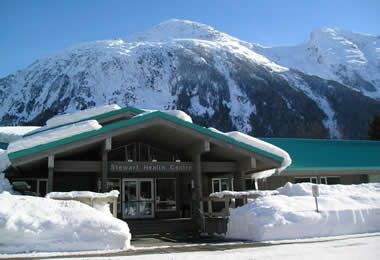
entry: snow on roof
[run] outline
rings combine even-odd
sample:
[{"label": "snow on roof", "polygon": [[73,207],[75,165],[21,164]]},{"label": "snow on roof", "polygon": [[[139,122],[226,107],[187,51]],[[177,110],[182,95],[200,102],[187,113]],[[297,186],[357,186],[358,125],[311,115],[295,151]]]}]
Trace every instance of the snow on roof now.
[{"label": "snow on roof", "polygon": [[40,128],[39,126],[11,126],[7,127],[0,127],[0,143],[9,143],[16,140],[21,138],[24,135],[30,132]]},{"label": "snow on roof", "polygon": [[65,124],[76,122],[81,120],[84,119],[102,114],[116,110],[121,109],[119,105],[114,104],[112,105],[108,105],[96,107],[88,109],[65,114],[54,117],[46,121],[46,126],[51,127],[53,127]]},{"label": "snow on roof", "polygon": [[214,128],[209,128],[209,130],[225,135],[235,140],[257,148],[264,151],[275,155],[283,158],[280,168],[276,169],[272,169],[259,172],[252,174],[252,178],[257,179],[266,178],[276,173],[279,173],[291,165],[292,161],[288,153],[282,149],[276,146],[256,138],[240,132],[236,131],[224,133]]},{"label": "snow on roof", "polygon": [[101,198],[118,198],[119,194],[119,190],[112,190],[112,191],[105,193],[99,193],[88,191],[81,191],[61,192],[52,192],[48,193],[45,197],[47,198],[54,199],[66,198],[64,199],[77,198],[88,198],[92,199]]},{"label": "snow on roof", "polygon": [[48,120],[47,119],[46,125],[40,128],[35,130],[28,133],[28,135],[30,135],[44,131],[61,126],[66,125],[85,120],[86,119],[110,112],[121,109],[119,105],[114,104],[112,105],[108,105],[96,107],[84,110],[77,111],[72,113],[68,113],[61,115],[56,116]]},{"label": "snow on roof", "polygon": [[80,202],[74,201],[64,201],[28,196],[18,196],[3,192],[0,196],[0,252],[4,254],[30,252],[61,252],[84,251],[114,249],[126,249],[130,247],[130,241],[131,237],[128,226],[126,222],[113,217],[109,214],[105,214]]},{"label": "snow on roof", "polygon": [[[186,113],[180,110],[163,110],[159,112],[162,112],[168,114],[184,121],[191,123],[193,123],[192,118]],[[146,112],[136,115],[135,117],[143,116],[157,111],[159,110],[152,110],[144,109],[142,110]]]},{"label": "snow on roof", "polygon": [[29,136],[23,138],[10,143],[8,147],[8,153],[12,153],[40,145],[45,144],[62,139],[68,137],[91,131],[100,129],[102,126],[95,120],[88,120],[90,121],[85,121],[53,129],[39,133]]},{"label": "snow on roof", "polygon": [[380,183],[376,183],[356,185],[319,185],[320,195],[318,198],[318,203],[320,212],[316,212],[315,200],[311,193],[311,183],[293,184],[288,183],[283,187],[278,190],[281,195],[260,197],[242,207],[234,209],[230,209],[230,215],[227,229],[226,238],[243,239],[258,241],[309,238],[353,234],[357,233],[380,232],[380,227],[379,217],[380,213]]}]

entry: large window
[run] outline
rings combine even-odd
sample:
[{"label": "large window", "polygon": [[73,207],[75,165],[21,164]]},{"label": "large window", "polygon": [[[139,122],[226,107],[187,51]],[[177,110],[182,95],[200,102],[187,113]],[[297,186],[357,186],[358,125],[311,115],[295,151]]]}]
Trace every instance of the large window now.
[{"label": "large window", "polygon": [[255,179],[247,178],[245,180],[245,184],[246,190],[256,190]]},{"label": "large window", "polygon": [[342,183],[340,181],[340,177],[332,176],[328,176],[330,177],[320,177],[321,184],[326,184],[331,185],[338,184]]},{"label": "large window", "polygon": [[228,178],[212,178],[212,192],[218,192],[226,190],[233,190],[233,178],[231,181],[232,186],[230,189],[230,183]]},{"label": "large window", "polygon": [[176,179],[168,178],[160,178],[156,180],[156,207],[157,211],[175,211],[176,209]]},{"label": "large window", "polygon": [[295,183],[304,183],[308,182],[312,183],[317,184],[317,177],[296,177],[295,179]]}]

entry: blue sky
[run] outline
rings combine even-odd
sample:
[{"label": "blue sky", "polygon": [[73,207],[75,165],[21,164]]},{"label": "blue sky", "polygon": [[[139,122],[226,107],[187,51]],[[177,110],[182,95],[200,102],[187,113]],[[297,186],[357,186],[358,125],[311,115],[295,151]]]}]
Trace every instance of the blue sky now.
[{"label": "blue sky", "polygon": [[41,57],[48,56],[80,42],[106,39],[121,38],[136,32],[142,32],[159,23],[172,18],[192,20],[210,25],[219,30],[246,41],[254,42],[267,46],[291,45],[298,44],[306,40],[312,30],[323,27],[334,27],[346,30],[380,35],[380,0],[320,0],[316,1],[300,0],[283,1],[279,0],[188,0],[184,1],[164,0],[154,0],[150,1],[138,0],[123,1],[111,0],[106,1],[94,0],[67,0],[63,1],[53,0],[32,0],[0,0],[0,78],[24,68]]}]

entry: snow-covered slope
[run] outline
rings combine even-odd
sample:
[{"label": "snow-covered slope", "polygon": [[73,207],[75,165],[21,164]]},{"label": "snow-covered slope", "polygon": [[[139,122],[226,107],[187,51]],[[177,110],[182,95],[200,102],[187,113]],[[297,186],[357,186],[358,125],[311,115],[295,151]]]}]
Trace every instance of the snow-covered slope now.
[{"label": "snow-covered slope", "polygon": [[367,96],[375,98],[380,98],[380,37],[378,36],[356,33],[328,28],[323,28],[312,32],[309,39],[304,43],[297,46],[285,47],[263,48],[259,46],[255,46],[255,50],[264,55],[275,62],[284,66],[296,69],[308,74],[318,76],[323,78],[337,81],[354,89],[361,92]]},{"label": "snow-covered slope", "polygon": [[[239,130],[251,135],[274,137],[347,138],[366,138],[368,122],[374,113],[380,113],[380,101],[376,100],[379,86],[377,82],[378,74],[372,70],[373,78],[367,78],[360,74],[360,80],[355,83],[350,79],[348,83],[338,77],[328,77],[330,72],[319,75],[326,78],[312,76],[320,74],[313,72],[312,62],[305,62],[310,69],[297,68],[298,61],[283,63],[275,48],[264,48],[254,44],[245,42],[221,32],[207,25],[189,21],[171,20],[160,24],[145,32],[136,34],[117,40],[98,41],[79,44],[53,56],[40,59],[25,69],[0,80],[0,125],[38,124],[43,125],[47,119],[55,115],[107,104],[141,107],[160,110],[178,109],[187,112],[197,124],[217,128],[223,131]],[[356,55],[352,66],[346,66],[347,75],[356,75],[356,65],[364,60]],[[377,55],[368,45],[365,58],[372,63],[375,56],[367,57],[371,51]],[[328,59],[340,61],[338,55],[331,54]]]}]

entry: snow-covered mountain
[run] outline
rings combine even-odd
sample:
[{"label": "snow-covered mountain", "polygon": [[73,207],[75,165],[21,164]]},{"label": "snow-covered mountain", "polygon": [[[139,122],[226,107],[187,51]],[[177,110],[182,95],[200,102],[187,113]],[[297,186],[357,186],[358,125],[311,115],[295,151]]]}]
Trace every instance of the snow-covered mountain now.
[{"label": "snow-covered mountain", "polygon": [[[327,29],[312,33],[311,39],[300,46],[283,48],[266,48],[256,44],[245,42],[216,30],[212,27],[191,21],[170,20],[154,27],[146,32],[128,36],[122,39],[98,41],[79,44],[53,56],[40,59],[25,69],[0,79],[0,125],[41,124],[54,115],[106,104],[155,109],[181,109],[190,114],[196,123],[206,126],[212,126],[224,131],[236,129],[257,136],[331,138],[366,138],[368,122],[374,113],[380,113],[380,82],[379,61],[379,37],[343,32]],[[349,50],[349,42],[357,47]]]},{"label": "snow-covered mountain", "polygon": [[255,46],[254,50],[264,55],[278,64],[299,70],[305,73],[327,79],[337,81],[358,91],[367,96],[380,99],[380,36],[376,36],[356,33],[327,28],[324,28],[320,30],[312,32],[309,40],[304,43],[297,46],[266,48],[259,46]]}]

